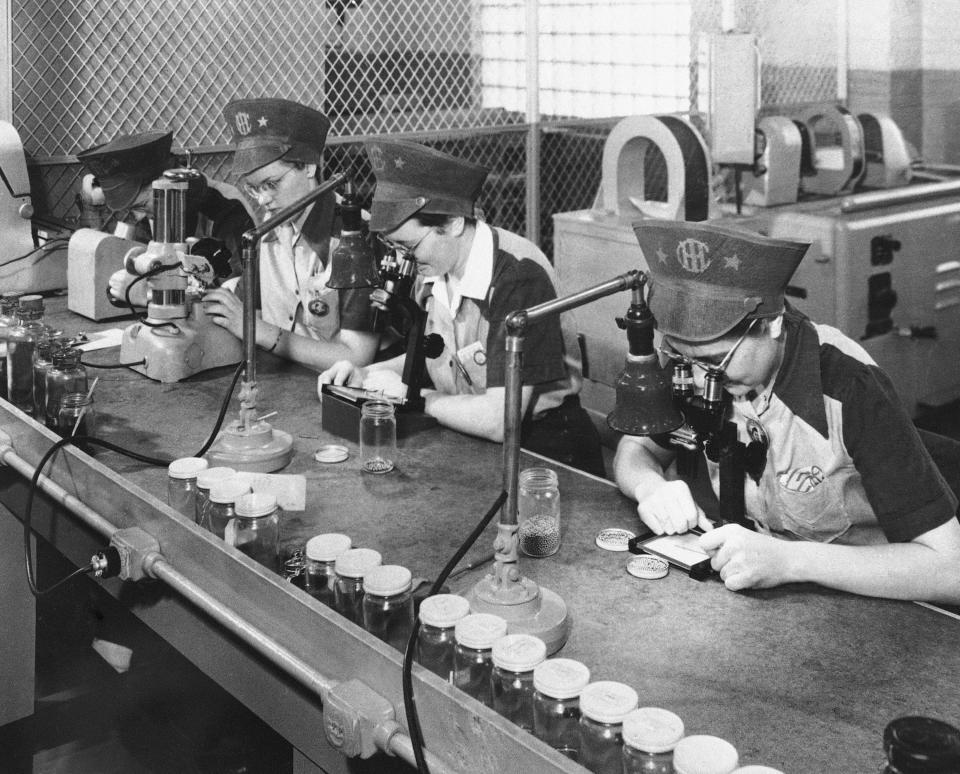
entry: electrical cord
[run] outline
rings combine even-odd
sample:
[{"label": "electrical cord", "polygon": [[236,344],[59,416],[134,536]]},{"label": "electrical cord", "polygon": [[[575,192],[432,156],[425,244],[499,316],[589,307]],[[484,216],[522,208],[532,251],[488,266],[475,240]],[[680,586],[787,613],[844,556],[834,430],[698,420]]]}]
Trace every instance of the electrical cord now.
[{"label": "electrical cord", "polygon": [[25,253],[0,263],[0,268],[4,267],[29,258],[40,253],[43,258],[51,251],[51,246],[55,247],[61,243],[67,244],[69,240],[65,238],[59,237],[50,240],[39,246]]},{"label": "electrical cord", "polygon": [[[405,648],[402,669],[402,692],[409,734],[419,774],[430,774],[423,751],[424,741],[413,693],[412,676],[412,666],[416,650],[416,644],[420,626],[419,619],[415,619],[413,626]],[[502,490],[495,502],[443,569],[429,591],[429,596],[438,593],[459,562],[488,525],[507,499],[507,492]]]},{"label": "electrical cord", "polygon": [[145,317],[139,319],[139,315],[132,301],[130,294],[133,287],[139,282],[168,270],[177,269],[181,264],[176,264],[166,264],[157,266],[138,276],[127,285],[124,295],[126,303],[132,315],[138,317],[140,323],[147,327],[153,328],[166,327],[172,327],[177,330],[177,326],[172,322],[167,321],[158,323],[149,322]]},{"label": "electrical cord", "polygon": [[[62,448],[69,445],[91,444],[105,448],[149,465],[160,466],[167,466],[171,461],[143,455],[99,438],[81,435],[62,438],[52,444],[39,461],[32,476],[24,510],[23,524],[24,528],[23,538],[25,567],[28,586],[33,596],[38,598],[51,592],[77,575],[95,571],[97,568],[92,565],[85,568],[81,568],[45,589],[39,589],[36,583],[30,542],[33,504],[40,476],[48,461]],[[245,364],[241,362],[236,369],[213,429],[200,451],[193,456],[202,457],[213,443],[221,427],[238,380]]]},{"label": "electrical cord", "polygon": [[104,369],[113,369],[128,368],[145,364],[146,360],[133,361],[128,363],[106,364],[100,364],[92,363],[81,360],[79,363],[85,367]]}]

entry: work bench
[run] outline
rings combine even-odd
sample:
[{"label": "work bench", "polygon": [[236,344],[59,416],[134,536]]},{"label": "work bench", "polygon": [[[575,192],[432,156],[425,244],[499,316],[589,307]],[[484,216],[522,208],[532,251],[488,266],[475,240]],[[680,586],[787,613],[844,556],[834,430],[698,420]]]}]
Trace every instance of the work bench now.
[{"label": "work bench", "polygon": [[[634,506],[611,483],[547,462],[559,473],[564,535],[560,552],[546,559],[520,558],[520,571],[564,599],[572,619],[569,639],[558,655],[583,661],[596,679],[619,680],[636,688],[642,706],[661,706],[681,716],[688,732],[718,735],[738,747],[742,764],[759,762],[793,774],[876,771],[883,760],[882,731],[890,719],[911,713],[960,720],[960,649],[956,644],[960,623],[952,616],[917,604],[870,599],[802,584],[745,593],[731,593],[717,580],[695,581],[674,568],[664,580],[638,580],[624,571],[629,554],[598,549],[594,539],[602,527],[639,528]],[[161,580],[138,583],[152,593],[123,593],[122,600],[138,617],[288,740],[296,750],[297,771],[348,771],[347,759],[324,738],[321,693],[332,685],[358,678],[394,706],[403,741],[406,728],[400,681],[402,655],[166,506],[166,472],[105,450],[89,455],[68,447],[43,470],[54,482],[118,529],[139,527],[159,542]],[[502,447],[435,426],[401,440],[396,470],[384,476],[361,474],[356,444],[328,435],[322,428],[315,373],[264,354],[258,359],[259,408],[294,438],[294,460],[282,471],[306,478],[306,510],[282,516],[282,545],[288,551],[320,532],[341,532],[422,578],[434,578],[502,491]],[[174,384],[161,384],[128,370],[88,371],[99,379],[95,395],[101,438],[146,455],[167,459],[190,455],[204,445],[234,372],[229,366]],[[581,768],[437,677],[415,665],[412,683],[432,767],[437,772],[576,772]],[[22,563],[16,556],[29,481],[10,465],[0,467],[0,537],[4,544],[0,613],[9,621],[30,607]],[[58,551],[80,566],[106,545],[109,537],[78,518],[67,495],[42,495],[34,502],[33,525]],[[12,454],[34,466],[57,436],[0,400],[0,458]],[[33,678],[18,677],[33,642],[28,633],[6,639],[3,681],[29,697]],[[66,312],[64,298],[51,298],[47,314],[70,334],[129,323],[93,323]],[[351,455],[341,464],[322,464],[313,458],[317,447],[326,442],[344,443]],[[492,552],[494,522],[462,561],[477,562]],[[454,592],[465,592],[490,569],[488,564],[459,575],[449,583]],[[115,348],[84,355],[89,362],[110,363],[120,356]],[[102,584],[117,599],[125,583],[114,577]],[[522,467],[545,462],[525,453]],[[233,398],[226,419],[234,419],[238,405]]]}]

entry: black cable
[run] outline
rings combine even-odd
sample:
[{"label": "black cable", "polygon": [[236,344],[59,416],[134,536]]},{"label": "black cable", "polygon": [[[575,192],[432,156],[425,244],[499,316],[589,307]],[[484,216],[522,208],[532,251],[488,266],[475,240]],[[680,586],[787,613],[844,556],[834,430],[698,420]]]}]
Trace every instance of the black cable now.
[{"label": "black cable", "polygon": [[[402,692],[408,728],[419,774],[430,774],[423,751],[424,742],[413,693],[412,676],[412,665],[416,650],[416,644],[420,625],[418,617],[414,622],[404,653],[402,672]],[[507,499],[507,492],[502,490],[495,502],[443,569],[429,591],[429,595],[437,594],[459,562],[488,525]]]},{"label": "black cable", "polygon": [[150,322],[145,318],[139,318],[139,315],[131,299],[130,294],[133,287],[139,282],[168,270],[179,268],[180,263],[172,264],[159,265],[138,276],[128,284],[125,290],[125,300],[132,315],[138,317],[138,321],[145,326],[150,328],[169,327],[179,330],[175,323],[167,321],[156,323]]},{"label": "black cable", "polygon": [[55,246],[60,243],[66,243],[70,240],[60,237],[48,241],[38,247],[32,249],[26,253],[20,255],[6,261],[0,263],[0,268],[13,264],[19,261],[27,259],[39,253],[45,257],[46,253],[51,252],[48,248],[52,245]]},{"label": "black cable", "polygon": [[[38,598],[52,591],[75,576],[83,573],[93,571],[93,567],[81,568],[46,589],[40,590],[36,584],[30,542],[33,503],[42,469],[58,450],[68,445],[94,444],[144,463],[159,466],[167,466],[172,461],[149,457],[129,450],[107,441],[91,436],[69,436],[53,443],[38,463],[33,474],[24,509],[24,556],[28,586],[33,596]],[[237,382],[245,364],[241,362],[235,371],[214,427],[202,449],[193,456],[202,457],[213,443],[220,429]]]},{"label": "black cable", "polygon": [[128,368],[145,364],[147,360],[133,361],[128,363],[106,364],[97,364],[80,360],[80,364],[86,367],[104,369],[113,369]]}]

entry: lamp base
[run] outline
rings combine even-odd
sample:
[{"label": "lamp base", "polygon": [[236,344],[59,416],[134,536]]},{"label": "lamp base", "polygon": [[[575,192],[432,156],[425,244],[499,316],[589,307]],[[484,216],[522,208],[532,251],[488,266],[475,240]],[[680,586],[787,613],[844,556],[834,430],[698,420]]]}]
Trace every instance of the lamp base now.
[{"label": "lamp base", "polygon": [[213,465],[229,466],[239,471],[269,473],[282,469],[290,462],[293,452],[293,437],[284,431],[274,429],[268,422],[256,422],[246,429],[241,421],[235,420],[224,429],[212,445],[206,456]]},{"label": "lamp base", "polygon": [[508,633],[524,633],[536,636],[545,642],[548,655],[560,650],[568,638],[572,620],[566,605],[559,595],[527,578],[520,578],[513,589],[507,591],[497,588],[494,575],[487,575],[465,594],[472,612],[495,614],[508,622]]}]

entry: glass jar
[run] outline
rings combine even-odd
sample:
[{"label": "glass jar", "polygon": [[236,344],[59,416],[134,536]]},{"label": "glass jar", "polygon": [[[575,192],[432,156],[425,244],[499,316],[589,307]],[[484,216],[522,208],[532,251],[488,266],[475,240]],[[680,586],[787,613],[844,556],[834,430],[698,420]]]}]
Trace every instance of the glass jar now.
[{"label": "glass jar", "polygon": [[370,400],[362,404],[359,435],[361,466],[364,472],[382,474],[393,470],[396,457],[396,422],[393,404],[387,401]]},{"label": "glass jar", "polygon": [[352,548],[352,541],[349,536],[339,533],[324,533],[313,537],[308,540],[305,547],[304,588],[309,594],[331,608],[335,608],[335,561],[339,555]]},{"label": "glass jar", "polygon": [[19,324],[17,313],[19,302],[18,296],[10,294],[1,294],[0,299],[0,398],[7,400],[7,343],[11,330]]},{"label": "glass jar", "polygon": [[224,540],[259,563],[276,572],[278,568],[280,532],[280,510],[275,496],[267,493],[253,493],[240,496],[235,503],[236,516],[225,528]]},{"label": "glass jar", "polygon": [[33,412],[33,354],[36,342],[46,337],[47,328],[42,321],[43,309],[21,308],[18,314],[18,324],[8,331],[6,364],[7,368],[7,388],[8,400],[19,409],[29,414]]},{"label": "glass jar", "polygon": [[508,634],[494,642],[491,653],[493,664],[491,675],[491,687],[494,710],[519,727],[532,733],[534,728],[533,708],[534,668],[546,659],[546,645],[539,637],[526,634]]},{"label": "glass jar", "polygon": [[580,693],[590,680],[590,670],[579,661],[563,658],[547,659],[535,667],[533,703],[534,721],[533,733],[540,739],[573,760],[579,760],[579,720],[581,715],[579,700]]},{"label": "glass jar", "polygon": [[945,722],[933,718],[921,716],[906,716],[891,721],[884,730],[883,743],[888,762],[883,774],[941,774],[960,771],[960,730]]},{"label": "glass jar", "polygon": [[623,774],[674,774],[673,759],[673,749],[684,735],[684,726],[681,718],[674,713],[664,709],[653,707],[643,707],[630,712],[623,720]]},{"label": "glass jar", "polygon": [[579,723],[580,749],[580,764],[596,774],[622,774],[622,723],[625,716],[637,707],[639,698],[635,690],[624,683],[613,681],[598,681],[588,684],[582,691],[580,697],[581,717]]},{"label": "glass jar", "polygon": [[739,757],[736,748],[724,739],[708,735],[695,735],[682,738],[674,748],[673,763],[675,774],[730,774],[738,767]]},{"label": "glass jar", "polygon": [[532,557],[545,557],[556,553],[560,546],[560,496],[557,475],[554,470],[540,467],[526,469],[520,472],[518,482],[518,537],[520,550],[525,554]]},{"label": "glass jar", "polygon": [[87,376],[85,368],[80,364],[81,353],[77,350],[66,348],[56,350],[52,355],[52,365],[45,373],[45,414],[46,422],[49,427],[55,427],[61,401],[64,395],[70,393],[83,392],[87,390]]},{"label": "glass jar", "polygon": [[208,521],[209,497],[210,488],[215,484],[236,476],[236,472],[234,468],[223,466],[216,466],[203,469],[197,472],[194,520],[199,526]]},{"label": "glass jar", "polygon": [[364,576],[362,607],[364,628],[373,635],[402,652],[405,648],[413,628],[414,618],[414,608],[412,592],[412,574],[408,568],[397,565],[381,565],[370,569]]},{"label": "glass jar", "polygon": [[200,525],[218,537],[224,539],[227,526],[236,516],[236,510],[235,506],[237,499],[252,492],[249,483],[236,475],[213,483],[209,489],[208,502],[204,519]]},{"label": "glass jar", "polygon": [[46,375],[52,366],[52,352],[61,346],[59,340],[41,339],[35,343],[33,355],[33,416],[50,428],[54,429],[56,416],[46,416]]},{"label": "glass jar", "polygon": [[198,472],[207,469],[209,464],[207,460],[199,457],[186,457],[173,460],[168,466],[167,499],[168,504],[175,510],[191,519],[195,519],[196,511],[196,483]]},{"label": "glass jar", "polygon": [[436,674],[448,682],[452,682],[454,651],[456,642],[454,633],[456,623],[469,614],[469,601],[464,597],[453,594],[435,594],[424,599],[419,608],[419,618],[421,623],[418,633],[417,651],[418,661],[423,667]]},{"label": "glass jar", "polygon": [[[60,408],[54,423],[53,429],[62,437],[83,436],[96,436],[97,418],[93,397],[87,393],[81,392],[65,393],[60,401]],[[79,447],[89,452],[91,451],[88,444],[80,443]]]},{"label": "glass jar", "polygon": [[363,548],[351,548],[337,556],[334,566],[335,572],[334,588],[335,608],[340,614],[357,624],[363,627],[363,578],[368,571],[382,563],[382,555],[373,549]]},{"label": "glass jar", "polygon": [[488,707],[494,706],[491,688],[492,660],[492,648],[495,641],[507,634],[507,622],[497,615],[478,613],[468,615],[456,623],[455,628],[454,671],[453,684]]}]

